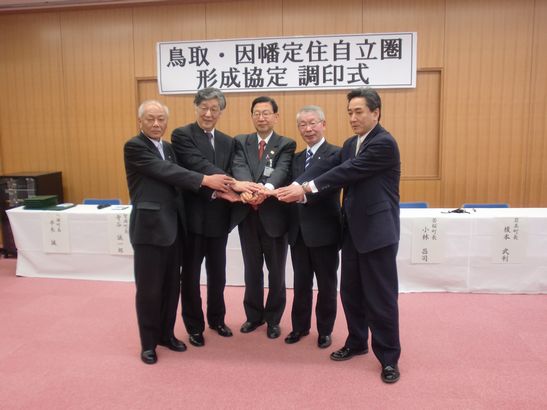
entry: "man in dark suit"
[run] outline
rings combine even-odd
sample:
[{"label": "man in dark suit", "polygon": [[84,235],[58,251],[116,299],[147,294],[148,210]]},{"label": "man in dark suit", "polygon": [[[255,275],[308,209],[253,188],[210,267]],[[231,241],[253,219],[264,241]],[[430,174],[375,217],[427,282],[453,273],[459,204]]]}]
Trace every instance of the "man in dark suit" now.
[{"label": "man in dark suit", "polygon": [[[330,165],[338,165],[319,176],[322,170],[310,168],[310,173],[299,178],[297,182],[308,181],[301,184],[304,192],[309,193],[344,187],[343,210],[345,217],[345,229],[342,249],[341,296],[347,322],[349,334],[343,347],[331,354],[331,359],[338,361],[346,360],[368,352],[368,327],[370,327],[372,338],[372,348],[382,367],[381,378],[386,383],[396,383],[400,377],[398,362],[401,350],[399,336],[398,307],[398,281],[396,261],[400,232],[399,209],[400,157],[398,146],[393,136],[379,124],[381,113],[381,99],[375,90],[362,88],[349,92],[347,109],[351,126],[356,135],[346,140],[337,161],[332,161]],[[282,200],[291,200],[291,196],[298,192],[298,187],[294,186],[277,196]]]},{"label": "man in dark suit", "polygon": [[181,352],[186,350],[186,345],[174,336],[174,329],[180,284],[179,256],[181,232],[184,225],[184,216],[183,203],[180,199],[179,188],[197,191],[202,187],[208,187],[214,190],[224,191],[233,183],[233,179],[224,175],[205,176],[199,173],[180,167],[176,162],[175,154],[170,144],[162,140],[168,122],[168,109],[158,101],[145,101],[139,108],[138,113],[140,133],[124,144],[124,159],[128,186],[132,207],[130,218],[130,240],[134,249],[134,266],[136,289],[136,306],[141,345],[141,360],[149,365],[157,362],[156,348],[158,344],[172,350]]},{"label": "man in dark suit", "polygon": [[[273,131],[278,119],[278,106],[274,99],[266,96],[255,98],[251,106],[251,114],[256,133],[235,136],[236,148],[232,168],[232,174],[237,180],[257,182],[264,186],[263,192],[252,195],[244,193],[240,196],[246,204],[235,204],[234,209],[232,226],[238,225],[244,263],[244,273],[245,285],[244,306],[247,320],[240,329],[242,333],[248,333],[267,322],[267,336],[272,339],[280,336],[279,324],[286,304],[285,271],[288,244],[287,240],[288,222],[288,206],[278,201],[269,195],[276,188],[283,186],[289,182],[291,161],[296,147],[296,142]],[[263,265],[265,260],[268,271],[268,297],[264,305],[264,280]]]},{"label": "man in dark suit", "polygon": [[[336,317],[337,303],[337,274],[341,233],[340,189],[313,195],[307,195],[305,199],[291,207],[291,222],[289,232],[289,241],[294,272],[294,294],[291,317],[292,321],[292,330],[284,341],[289,344],[298,342],[302,336],[308,335],[310,331],[313,300],[313,279],[315,273],[318,290],[316,308],[316,318],[318,334],[318,346],[323,349],[331,345],[331,335]],[[297,124],[300,134],[308,147],[294,156],[292,164],[292,177],[296,178],[316,163],[338,155],[340,148],[330,144],[325,140],[324,133],[326,125],[325,117],[321,108],[317,106],[304,106],[297,114]]]},{"label": "man in dark suit", "polygon": [[[210,192],[201,192],[184,191],[184,199],[188,224],[186,243],[183,252],[181,292],[182,317],[192,345],[203,346],[205,342],[203,335],[205,324],[200,293],[200,276],[202,263],[205,258],[207,280],[207,320],[209,327],[225,338],[232,336],[232,331],[225,323],[226,308],[224,298],[224,291],[226,279],[226,247],[230,226],[231,204],[221,199],[212,199]],[[230,174],[235,145],[234,140],[229,136],[216,129],[216,124],[226,106],[226,100],[224,94],[216,88],[207,88],[198,91],[194,99],[196,122],[176,129],[172,132],[172,142],[179,164],[188,169],[208,175],[219,174]]]}]

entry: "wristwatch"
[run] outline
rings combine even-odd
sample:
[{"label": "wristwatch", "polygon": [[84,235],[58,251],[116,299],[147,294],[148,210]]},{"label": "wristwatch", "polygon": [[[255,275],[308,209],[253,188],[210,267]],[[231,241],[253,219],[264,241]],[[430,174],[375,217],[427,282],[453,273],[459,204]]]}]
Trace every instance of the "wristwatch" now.
[{"label": "wristwatch", "polygon": [[304,182],[301,186],[304,192],[304,193],[308,193],[309,183],[307,180],[306,182]]}]

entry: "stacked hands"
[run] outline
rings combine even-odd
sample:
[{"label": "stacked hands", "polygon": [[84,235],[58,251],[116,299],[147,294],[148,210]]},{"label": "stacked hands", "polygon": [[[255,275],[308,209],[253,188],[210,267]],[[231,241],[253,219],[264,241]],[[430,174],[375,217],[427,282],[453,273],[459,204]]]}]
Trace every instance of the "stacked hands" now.
[{"label": "stacked hands", "polygon": [[301,185],[295,184],[276,189],[268,189],[264,184],[247,181],[239,181],[229,176],[221,174],[214,175],[206,175],[202,181],[202,185],[215,190],[216,197],[232,202],[241,202],[256,206],[260,205],[266,199],[271,196],[275,197],[282,202],[294,202],[304,200],[305,192]]}]

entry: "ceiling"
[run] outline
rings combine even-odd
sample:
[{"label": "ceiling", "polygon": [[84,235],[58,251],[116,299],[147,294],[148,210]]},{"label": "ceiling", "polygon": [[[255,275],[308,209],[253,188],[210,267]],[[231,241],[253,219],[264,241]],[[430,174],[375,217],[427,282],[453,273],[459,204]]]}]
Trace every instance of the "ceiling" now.
[{"label": "ceiling", "polygon": [[[155,3],[160,2],[165,3],[169,3],[169,1],[163,0],[0,0],[0,13],[4,12],[15,11],[35,10],[61,8],[71,8],[95,6],[114,5],[136,4],[141,3]],[[190,1],[186,0],[181,2],[202,2],[198,0]]]}]

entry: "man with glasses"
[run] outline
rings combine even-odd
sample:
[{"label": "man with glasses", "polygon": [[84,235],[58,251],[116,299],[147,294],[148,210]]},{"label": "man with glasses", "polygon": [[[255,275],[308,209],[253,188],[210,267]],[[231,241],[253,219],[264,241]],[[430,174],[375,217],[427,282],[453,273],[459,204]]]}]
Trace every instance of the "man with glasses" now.
[{"label": "man with glasses", "polygon": [[[315,313],[318,335],[317,344],[319,348],[328,348],[332,343],[331,335],[336,317],[337,303],[337,274],[341,233],[340,188],[329,192],[307,196],[291,207],[291,221],[289,231],[289,242],[291,246],[291,255],[294,272],[294,296],[291,315],[293,329],[285,339],[285,343],[292,344],[298,342],[302,337],[308,335],[310,331],[313,300],[313,279],[315,274],[318,290]],[[295,155],[292,164],[292,178],[295,179],[311,167],[339,154],[340,148],[327,142],[324,135],[326,124],[324,113],[319,106],[305,106],[298,111],[296,118],[298,129],[307,148]]]},{"label": "man with glasses", "polygon": [[[186,191],[184,196],[188,225],[187,239],[183,253],[181,288],[182,317],[192,345],[199,347],[204,346],[205,340],[203,335],[205,323],[200,292],[200,276],[202,263],[205,258],[207,280],[207,320],[209,327],[225,338],[232,336],[232,332],[225,322],[226,310],[224,296],[226,277],[226,247],[230,224],[231,207],[229,202],[219,199],[213,199],[210,190],[202,190],[198,192]],[[172,143],[179,164],[188,169],[208,175],[221,174],[229,175],[235,146],[233,139],[215,128],[218,120],[226,106],[225,95],[217,88],[207,88],[198,91],[194,98],[195,122],[176,129],[172,133]],[[243,189],[241,184],[235,184],[233,189]],[[232,197],[238,197],[232,192]]]},{"label": "man with glasses", "polygon": [[[280,336],[279,324],[286,304],[285,269],[288,246],[287,238],[288,224],[288,206],[269,196],[274,189],[285,185],[289,182],[291,161],[296,147],[295,141],[275,133],[274,127],[278,120],[278,107],[275,99],[262,95],[253,101],[251,107],[251,116],[256,132],[235,136],[236,148],[232,168],[233,176],[238,180],[259,183],[264,187],[262,191],[254,194],[242,193],[241,197],[244,204],[235,204],[234,209],[232,226],[238,225],[243,257],[245,286],[244,305],[246,321],[239,330],[243,333],[248,333],[267,322],[267,336],[272,339]],[[263,265],[265,260],[268,271],[268,296],[264,305],[264,278]]]}]

